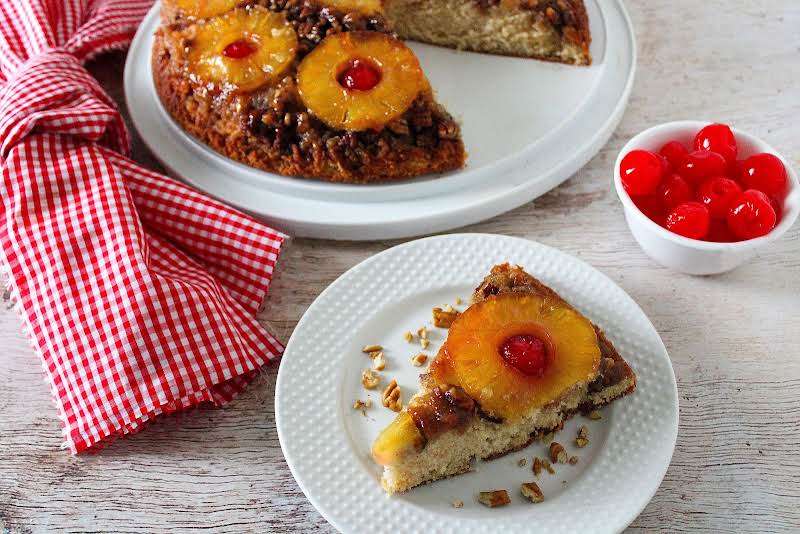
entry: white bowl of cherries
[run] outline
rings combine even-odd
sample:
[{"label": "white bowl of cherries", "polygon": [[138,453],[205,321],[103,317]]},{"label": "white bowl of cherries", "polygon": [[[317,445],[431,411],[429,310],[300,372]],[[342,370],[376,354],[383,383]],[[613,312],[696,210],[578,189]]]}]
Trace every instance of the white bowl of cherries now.
[{"label": "white bowl of cherries", "polygon": [[800,186],[797,175],[782,156],[762,140],[726,125],[697,121],[680,121],[658,125],[637,135],[624,146],[615,164],[614,175],[616,191],[623,205],[626,219],[633,236],[647,254],[660,264],[688,274],[707,275],[730,271],[756,255],[759,249],[786,233],[800,215]]}]

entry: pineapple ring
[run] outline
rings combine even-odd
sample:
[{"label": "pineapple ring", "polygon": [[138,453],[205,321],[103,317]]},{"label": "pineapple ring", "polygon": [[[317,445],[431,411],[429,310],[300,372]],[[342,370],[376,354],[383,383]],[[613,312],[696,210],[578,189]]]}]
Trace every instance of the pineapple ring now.
[{"label": "pineapple ring", "polygon": [[235,8],[242,0],[166,0],[168,4],[176,6],[179,12],[185,15],[199,19],[206,18],[222,14]]},{"label": "pineapple ring", "polygon": [[[256,6],[251,8],[234,10],[224,15],[212,18],[196,26],[196,34],[189,46],[188,59],[191,71],[204,81],[233,86],[242,91],[252,91],[272,81],[288,68],[294,59],[298,44],[296,32],[283,14],[274,13],[264,8]],[[254,46],[254,52],[242,58],[227,57],[223,51],[231,44],[243,40]]]},{"label": "pineapple ring", "polygon": [[[298,70],[298,80],[300,96],[310,111],[329,126],[334,128],[357,131],[371,129],[379,129],[408,110],[424,85],[424,77],[419,63],[413,52],[402,42],[386,34],[366,31],[336,33],[329,36],[302,60]],[[349,90],[341,85],[338,78],[343,71],[357,60],[366,61],[380,70],[380,81],[371,89],[365,91]]]},{"label": "pineapple ring", "polygon": [[[541,407],[561,397],[577,384],[590,382],[597,376],[601,355],[596,331],[590,322],[578,312],[559,301],[533,294],[508,293],[499,295],[471,306],[451,325],[443,352],[432,365],[431,373],[437,381],[460,386],[488,412],[509,421],[524,415],[532,408]],[[541,376],[527,375],[517,369],[503,358],[499,349],[510,336],[532,334],[545,341],[548,347],[547,366]]]}]

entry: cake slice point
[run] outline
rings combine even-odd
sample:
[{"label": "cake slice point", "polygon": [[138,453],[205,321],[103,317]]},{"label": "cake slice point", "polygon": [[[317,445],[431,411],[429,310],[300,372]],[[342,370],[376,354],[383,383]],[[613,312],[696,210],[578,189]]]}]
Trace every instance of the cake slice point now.
[{"label": "cake slice point", "polygon": [[633,391],[636,385],[635,374],[603,332],[548,287],[520,268],[506,264],[495,266],[474,292],[472,305],[455,320],[428,373],[422,376],[421,389],[372,445],[373,460],[383,466],[382,487],[390,494],[405,491],[418,485],[469,471],[476,459],[487,460],[518,450],[545,434],[562,428],[565,421],[578,412],[588,413]]}]

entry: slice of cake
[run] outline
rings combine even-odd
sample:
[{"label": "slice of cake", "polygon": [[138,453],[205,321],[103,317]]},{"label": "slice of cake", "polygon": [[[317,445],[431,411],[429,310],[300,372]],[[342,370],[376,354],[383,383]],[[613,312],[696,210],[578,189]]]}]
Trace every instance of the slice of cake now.
[{"label": "slice of cake", "polygon": [[415,54],[391,32],[378,0],[164,0],[160,26],[155,37],[152,65],[156,89],[166,110],[183,129],[219,153],[251,166],[286,175],[323,179],[336,182],[365,183],[395,180],[462,168],[466,156],[458,124],[436,100]]},{"label": "slice of cake", "polygon": [[587,13],[582,0],[384,0],[386,15],[395,30],[402,38],[461,49],[497,54],[534,58],[577,65],[591,65],[590,45],[591,38]]},{"label": "slice of cake", "polygon": [[418,485],[469,471],[476,459],[487,460],[521,449],[542,435],[562,428],[564,421],[578,412],[589,412],[633,391],[636,384],[635,374],[600,329],[593,324],[551,289],[520,268],[506,264],[496,266],[475,291],[472,305],[451,324],[447,338],[427,373],[421,377],[421,389],[376,440],[372,449],[373,460],[384,467],[382,485],[389,494],[405,491]]}]

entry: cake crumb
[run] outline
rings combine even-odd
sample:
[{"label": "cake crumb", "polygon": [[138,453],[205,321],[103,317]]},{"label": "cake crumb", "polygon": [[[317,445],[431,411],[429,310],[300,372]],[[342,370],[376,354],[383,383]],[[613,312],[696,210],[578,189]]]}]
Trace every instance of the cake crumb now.
[{"label": "cake crumb", "polygon": [[451,506],[454,508],[458,509],[463,508],[464,504],[462,500],[454,500],[451,502]]},{"label": "cake crumb", "polygon": [[583,425],[579,428],[578,433],[578,437],[584,438],[588,439],[589,435],[589,431],[587,425]]},{"label": "cake crumb", "polygon": [[427,362],[428,357],[425,353],[420,353],[411,358],[412,364],[417,367],[421,367],[422,366]]},{"label": "cake crumb", "polygon": [[430,343],[428,339],[424,338],[421,338],[420,340],[420,344],[423,350],[427,349]]},{"label": "cake crumb", "polygon": [[419,328],[417,332],[418,336],[422,339],[427,339],[427,335],[428,333],[427,329],[424,325],[423,327]]},{"label": "cake crumb", "polygon": [[559,443],[554,441],[550,444],[549,451],[549,458],[552,463],[559,463],[563,464],[568,462],[568,456],[564,447]]},{"label": "cake crumb", "polygon": [[453,313],[457,311],[449,304],[445,304],[447,305],[443,306],[443,311],[447,313]]},{"label": "cake crumb", "polygon": [[461,297],[457,297],[455,300],[456,305],[460,305],[464,302],[463,301]]},{"label": "cake crumb", "polygon": [[528,499],[533,503],[539,503],[543,502],[544,498],[543,493],[539,487],[535,482],[528,482],[521,484],[520,489],[522,495]]},{"label": "cake crumb", "polygon": [[414,336],[411,331],[406,331],[404,334],[404,338],[407,343],[411,343],[413,341],[414,337]]},{"label": "cake crumb", "polygon": [[492,491],[483,491],[479,493],[479,502],[490,508],[504,506],[510,503],[510,498],[506,490],[494,490]]},{"label": "cake crumb", "polygon": [[600,412],[596,410],[594,410],[589,413],[588,417],[592,420],[598,420],[602,419],[602,416]]},{"label": "cake crumb", "polygon": [[526,458],[522,458],[517,461],[517,465],[520,467],[523,467],[527,465],[527,460]]},{"label": "cake crumb", "polygon": [[578,458],[577,456],[571,456],[569,459],[568,463],[571,465],[575,465],[577,464],[579,459]]},{"label": "cake crumb", "polygon": [[363,347],[362,352],[369,354],[369,353],[378,352],[383,350],[383,346],[375,344],[370,344],[372,345],[367,345]]},{"label": "cake crumb", "polygon": [[362,373],[361,380],[363,387],[369,390],[375,389],[380,383],[380,377],[371,369],[365,369]]},{"label": "cake crumb", "polygon": [[578,448],[583,448],[587,446],[589,442],[589,440],[585,438],[581,438],[580,437],[576,438],[575,443]]}]

